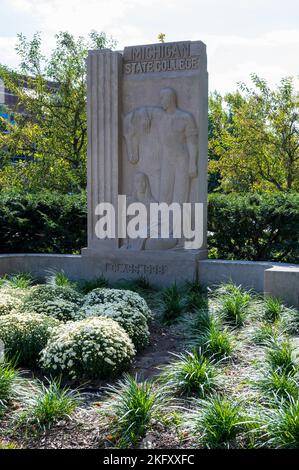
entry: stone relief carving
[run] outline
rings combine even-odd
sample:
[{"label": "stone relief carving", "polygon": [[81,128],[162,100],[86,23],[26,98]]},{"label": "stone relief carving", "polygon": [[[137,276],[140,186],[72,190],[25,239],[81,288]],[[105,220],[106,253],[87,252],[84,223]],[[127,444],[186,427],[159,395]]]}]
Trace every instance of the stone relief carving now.
[{"label": "stone relief carving", "polygon": [[193,115],[178,108],[176,92],[173,88],[166,87],[160,90],[160,100],[161,106],[145,106],[135,109],[126,115],[124,119],[124,135],[129,161],[133,164],[138,164],[139,170],[147,174],[156,200],[170,204],[174,202],[182,203],[188,202],[191,178],[197,177],[197,161],[198,145],[197,140],[198,130]]},{"label": "stone relief carving", "polygon": [[[124,117],[124,136],[126,144],[128,159],[134,165],[138,164],[138,173],[135,174],[133,191],[131,201],[136,202],[142,202],[148,206],[151,202],[165,202],[169,204],[176,202],[181,204],[189,201],[190,181],[197,176],[197,161],[198,145],[197,140],[198,130],[193,115],[178,108],[176,91],[172,88],[166,87],[160,90],[160,106],[144,106],[133,110]],[[173,238],[167,239],[149,239],[127,240],[122,248],[139,250],[148,249],[156,250],[173,248],[178,244],[178,240]]]}]

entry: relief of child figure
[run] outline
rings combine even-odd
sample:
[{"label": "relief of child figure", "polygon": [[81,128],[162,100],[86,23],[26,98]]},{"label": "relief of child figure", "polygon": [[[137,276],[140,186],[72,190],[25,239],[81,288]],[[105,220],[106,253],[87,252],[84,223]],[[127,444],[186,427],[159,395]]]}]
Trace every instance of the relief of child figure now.
[{"label": "relief of child figure", "polygon": [[133,194],[126,199],[128,204],[139,202],[144,204],[147,210],[148,217],[147,224],[147,237],[134,239],[130,238],[127,238],[121,248],[131,250],[162,250],[174,248],[179,240],[172,238],[150,238],[150,233],[152,232],[159,233],[159,224],[155,221],[151,222],[149,219],[150,211],[150,203],[157,203],[152,194],[148,176],[142,172],[137,172],[134,177]]}]

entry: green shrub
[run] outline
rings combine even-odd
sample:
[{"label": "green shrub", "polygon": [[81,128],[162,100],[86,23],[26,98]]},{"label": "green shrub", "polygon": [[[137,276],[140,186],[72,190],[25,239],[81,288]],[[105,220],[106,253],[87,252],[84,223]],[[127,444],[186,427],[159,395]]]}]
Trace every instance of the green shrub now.
[{"label": "green shrub", "polygon": [[192,434],[198,443],[208,448],[229,448],[234,440],[244,431],[245,423],[249,420],[244,415],[239,404],[227,398],[221,396],[217,396],[204,400],[194,400],[195,410],[186,415],[185,426],[190,429]]},{"label": "green shrub", "polygon": [[79,306],[81,306],[83,302],[83,296],[73,289],[68,287],[63,287],[47,285],[39,285],[31,289],[29,295],[24,299],[24,304],[30,306],[31,302],[35,303],[39,302],[43,303],[44,302],[55,301],[58,299],[65,301],[73,302]]},{"label": "green shrub", "polygon": [[29,311],[34,313],[46,315],[50,317],[54,318],[63,322],[80,320],[84,318],[84,314],[76,303],[64,300],[58,298],[57,300],[47,301],[33,301],[25,303],[25,305],[20,308],[20,311],[24,312],[24,313]]},{"label": "green shrub", "polygon": [[216,364],[214,361],[207,358],[199,352],[194,351],[181,354],[174,354],[177,360],[164,367],[160,376],[160,381],[173,393],[180,395],[189,395],[194,394],[201,398],[204,398],[216,390],[218,383],[217,379],[218,375]]},{"label": "green shrub", "polygon": [[151,424],[151,420],[158,417],[164,412],[163,407],[167,405],[166,399],[160,390],[156,390],[151,382],[145,381],[140,383],[137,378],[126,375],[123,380],[119,381],[116,387],[110,386],[108,389],[108,394],[107,399],[100,408],[101,425],[102,429],[107,430],[117,446],[125,448],[135,444],[145,435]]},{"label": "green shrub", "polygon": [[110,318],[99,317],[97,318],[91,318],[75,322],[70,322],[61,325],[54,330],[48,343],[42,352],[41,361],[42,367],[49,372],[55,374],[62,374],[72,379],[81,378],[102,378],[112,376],[126,369],[130,364],[134,356],[135,352],[133,344],[128,335],[119,324]]},{"label": "green shrub", "polygon": [[76,390],[71,390],[66,387],[61,388],[60,380],[52,380],[46,387],[42,382],[38,382],[38,386],[30,401],[27,405],[28,407],[19,417],[18,424],[21,426],[31,426],[38,427],[39,430],[43,430],[56,422],[60,420],[69,418],[79,404],[79,396]]},{"label": "green shrub", "polygon": [[16,361],[18,364],[26,366],[34,366],[37,364],[41,350],[44,348],[50,335],[50,332],[52,328],[59,325],[59,321],[44,315],[29,313],[12,313],[1,317],[0,318],[0,339],[4,342],[5,348],[5,355],[6,359]]},{"label": "green shrub", "polygon": [[88,306],[81,309],[81,314],[90,317],[95,317],[102,316],[111,318],[121,325],[121,326],[127,333],[138,351],[143,348],[149,343],[149,332],[146,317],[137,308],[131,307],[126,301],[120,301],[117,303],[110,303],[108,302],[90,307]]},{"label": "green shrub", "polygon": [[95,289],[86,295],[85,299],[84,306],[92,306],[100,304],[109,303],[117,303],[120,301],[126,302],[130,306],[139,310],[147,319],[151,319],[151,312],[146,302],[138,293],[127,290],[115,289],[103,288]]},{"label": "green shrub", "polygon": [[232,194],[209,194],[209,217],[208,221],[209,239],[209,245],[220,259],[240,259],[256,261],[261,260],[268,260],[295,263],[299,263],[299,246],[298,242],[299,224],[299,193],[256,193],[240,194],[234,193]]},{"label": "green shrub", "polygon": [[64,194],[56,192],[43,192],[33,193],[7,193],[1,192],[0,197],[0,245],[2,253],[71,253],[78,252],[87,244],[87,220],[86,193],[76,194]]}]

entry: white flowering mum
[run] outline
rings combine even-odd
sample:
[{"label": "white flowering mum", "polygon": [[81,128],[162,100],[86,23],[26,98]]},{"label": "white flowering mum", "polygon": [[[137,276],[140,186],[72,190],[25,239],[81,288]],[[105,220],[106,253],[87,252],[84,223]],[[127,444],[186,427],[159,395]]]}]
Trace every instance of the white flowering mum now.
[{"label": "white flowering mum", "polygon": [[15,309],[19,307],[22,303],[23,302],[19,299],[14,297],[9,293],[5,293],[1,291],[0,292],[0,316],[2,315],[6,315],[10,313]]},{"label": "white flowering mum", "polygon": [[5,353],[8,359],[15,359],[19,364],[27,366],[36,365],[41,351],[45,346],[50,336],[51,328],[59,326],[59,321],[43,315],[32,313],[11,313],[11,314],[0,316],[0,339],[4,342],[5,348]]},{"label": "white flowering mum", "polygon": [[14,288],[6,287],[2,287],[0,290],[0,315],[4,315],[8,314],[17,309],[22,305],[22,300],[29,292],[25,289]]},{"label": "white flowering mum", "polygon": [[102,316],[111,318],[119,323],[128,334],[137,350],[144,348],[149,343],[149,332],[146,317],[141,313],[139,309],[132,307],[125,301],[120,301],[117,303],[109,303],[109,302],[92,306],[86,306],[82,308],[82,313],[84,312],[85,316]]},{"label": "white flowering mum", "polygon": [[137,309],[148,319],[150,319],[152,315],[150,310],[145,300],[137,293],[129,290],[117,289],[102,288],[98,288],[93,290],[88,294],[85,297],[84,307],[107,303],[118,303],[121,301],[126,302],[130,306]]},{"label": "white flowering mum", "polygon": [[39,285],[31,288],[29,295],[25,299],[25,303],[38,302],[45,302],[54,301],[58,299],[66,301],[75,303],[79,306],[81,306],[83,302],[83,296],[73,289],[68,287],[64,287],[48,285]]},{"label": "white flowering mum", "polygon": [[78,305],[72,302],[59,299],[45,302],[38,301],[40,300],[28,302],[21,306],[20,311],[25,312],[27,311],[45,315],[55,318],[63,322],[70,321],[74,321],[82,319],[85,317],[83,313]]},{"label": "white flowering mum", "polygon": [[103,378],[114,375],[124,370],[130,365],[135,354],[134,346],[128,335],[120,325],[110,318],[99,317],[97,318],[90,318],[75,322],[69,322],[60,326],[53,331],[51,337],[41,355],[41,366],[50,373],[66,375],[73,379],[80,378]]}]

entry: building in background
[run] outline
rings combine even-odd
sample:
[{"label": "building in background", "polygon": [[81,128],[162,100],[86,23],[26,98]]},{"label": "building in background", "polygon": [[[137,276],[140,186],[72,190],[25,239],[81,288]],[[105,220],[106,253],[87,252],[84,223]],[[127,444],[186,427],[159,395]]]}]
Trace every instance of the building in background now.
[{"label": "building in background", "polygon": [[4,106],[10,109],[14,109],[17,104],[17,97],[8,90],[7,89],[4,85],[3,81],[0,78],[0,105]]}]

